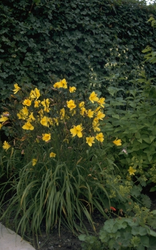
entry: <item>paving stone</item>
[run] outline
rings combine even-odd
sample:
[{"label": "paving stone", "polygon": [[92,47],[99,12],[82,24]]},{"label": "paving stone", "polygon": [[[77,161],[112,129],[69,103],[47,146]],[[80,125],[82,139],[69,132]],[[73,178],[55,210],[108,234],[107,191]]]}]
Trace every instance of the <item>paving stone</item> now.
[{"label": "paving stone", "polygon": [[7,228],[3,225],[0,222],[0,250],[36,250],[28,242],[22,239],[21,237],[11,230]]}]

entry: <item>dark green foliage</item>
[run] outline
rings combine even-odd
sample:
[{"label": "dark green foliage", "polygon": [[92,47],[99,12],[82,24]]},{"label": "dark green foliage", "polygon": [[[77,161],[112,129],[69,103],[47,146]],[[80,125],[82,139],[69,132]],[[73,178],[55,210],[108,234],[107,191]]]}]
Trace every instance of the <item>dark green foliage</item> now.
[{"label": "dark green foliage", "polygon": [[[90,1],[86,0],[37,0],[33,1],[27,0],[21,0],[17,1],[11,0],[6,0],[1,2],[0,7],[1,28],[0,29],[0,86],[1,96],[6,97],[10,92],[6,91],[14,82],[22,83],[33,83],[41,87],[55,81],[59,78],[65,78],[81,89],[88,87],[92,73],[99,75],[97,79],[102,79],[102,84],[107,84],[103,77],[109,75],[111,70],[116,73],[120,74],[120,83],[123,87],[125,83],[125,77],[133,78],[133,69],[137,68],[140,64],[143,58],[141,51],[148,45],[154,47],[153,29],[149,23],[146,23],[151,13],[155,14],[155,9],[147,7],[145,4],[135,1],[127,1],[121,0],[115,1],[108,0],[104,1],[94,0]],[[150,75],[155,74],[153,64],[146,69]],[[105,67],[108,62],[111,67]]]}]

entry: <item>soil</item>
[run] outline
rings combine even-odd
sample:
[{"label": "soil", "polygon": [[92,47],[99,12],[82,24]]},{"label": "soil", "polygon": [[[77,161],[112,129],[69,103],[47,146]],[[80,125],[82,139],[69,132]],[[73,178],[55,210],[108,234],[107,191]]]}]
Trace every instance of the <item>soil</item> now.
[{"label": "soil", "polygon": [[[82,242],[78,239],[78,235],[79,235],[82,233],[77,234],[77,235],[73,234],[70,230],[64,227],[62,227],[60,232],[60,236],[57,229],[54,229],[52,233],[51,233],[47,236],[45,232],[43,231],[41,236],[38,237],[38,242],[35,242],[31,241],[32,244],[36,250],[81,250],[81,244]],[[86,222],[85,225],[87,229],[89,234],[96,235],[97,235],[100,230],[104,224],[105,219],[106,218],[102,217],[98,212],[94,214],[93,219],[95,223],[94,225],[96,229],[96,232],[94,232],[90,225]]]}]

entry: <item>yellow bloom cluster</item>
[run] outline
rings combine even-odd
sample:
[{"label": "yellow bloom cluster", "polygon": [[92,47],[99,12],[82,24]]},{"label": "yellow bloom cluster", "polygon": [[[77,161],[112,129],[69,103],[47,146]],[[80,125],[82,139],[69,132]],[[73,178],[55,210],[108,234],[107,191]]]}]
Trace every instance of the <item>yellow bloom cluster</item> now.
[{"label": "yellow bloom cluster", "polygon": [[[101,131],[100,128],[100,121],[102,121],[105,116],[105,115],[102,110],[104,107],[105,102],[105,98],[98,98],[97,94],[93,91],[90,95],[89,97],[89,101],[93,104],[90,105],[95,105],[95,110],[94,110],[91,108],[87,109],[85,106],[85,102],[84,101],[80,102],[77,106],[74,101],[74,100],[67,101],[67,106],[70,110],[70,111],[74,109],[78,106],[80,115],[84,117],[84,119],[87,117],[91,119],[92,119],[92,127],[90,128],[91,134],[88,136],[86,136],[86,142],[90,147],[95,143],[95,139],[99,141],[99,142],[103,142],[104,140],[104,136],[102,132],[100,133],[95,133]],[[83,131],[84,129],[81,123],[77,125],[73,125],[73,126],[70,130],[72,137],[75,137],[76,136],[80,138],[83,137]],[[91,106],[89,105],[91,104],[87,103],[88,106]]]},{"label": "yellow bloom cluster", "polygon": [[[76,87],[72,86],[68,86],[67,81],[64,79],[55,83],[51,89],[53,90],[57,93],[58,99],[54,97],[50,98],[46,98],[42,97],[39,89],[35,88],[30,91],[27,96],[25,96],[18,107],[20,107],[16,113],[17,117],[20,121],[21,127],[23,131],[22,138],[26,138],[29,133],[32,139],[33,132],[35,135],[36,133],[34,141],[39,143],[40,139],[51,146],[53,139],[54,133],[57,133],[57,126],[63,126],[60,128],[63,128],[62,135],[65,136],[62,140],[63,142],[67,140],[68,144],[71,137],[77,137],[83,140],[87,144],[91,147],[94,143],[98,141],[102,143],[104,140],[104,136],[100,128],[100,122],[104,119],[105,115],[103,111],[105,100],[103,97],[99,98],[97,94],[93,91],[89,96],[88,100],[82,101],[75,100],[70,96],[74,96],[75,90],[76,92]],[[20,101],[22,96],[26,92],[16,83],[13,90],[14,94],[17,94],[19,91]],[[8,119],[9,113],[3,113],[0,118],[0,128]],[[58,95],[62,94],[62,90],[57,92],[57,89],[67,89],[65,99]],[[9,143],[5,141],[3,145],[3,149],[7,150],[11,147]],[[31,163],[34,167],[37,163],[39,158],[33,158]],[[55,152],[49,152],[49,157],[53,158],[57,157]]]}]

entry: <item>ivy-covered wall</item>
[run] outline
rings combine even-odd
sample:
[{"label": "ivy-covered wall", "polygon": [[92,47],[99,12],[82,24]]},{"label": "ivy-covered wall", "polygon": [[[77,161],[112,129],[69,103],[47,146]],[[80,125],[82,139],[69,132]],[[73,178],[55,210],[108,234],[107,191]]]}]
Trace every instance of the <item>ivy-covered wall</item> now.
[{"label": "ivy-covered wall", "polygon": [[[31,83],[42,86],[48,84],[61,78],[66,78],[71,84],[81,88],[87,88],[89,83],[91,73],[95,73],[98,79],[102,79],[110,73],[110,65],[116,65],[115,70],[123,77],[133,77],[133,70],[139,66],[143,59],[143,54],[140,52],[148,45],[156,48],[156,35],[151,25],[147,21],[151,13],[155,15],[156,9],[148,7],[144,4],[134,0],[55,0],[20,0],[16,1],[12,0],[1,0],[0,6],[0,95],[4,97],[12,87],[15,82],[28,84]],[[153,65],[147,68],[148,74],[154,76],[156,72]],[[105,80],[101,83],[105,84]]]}]

